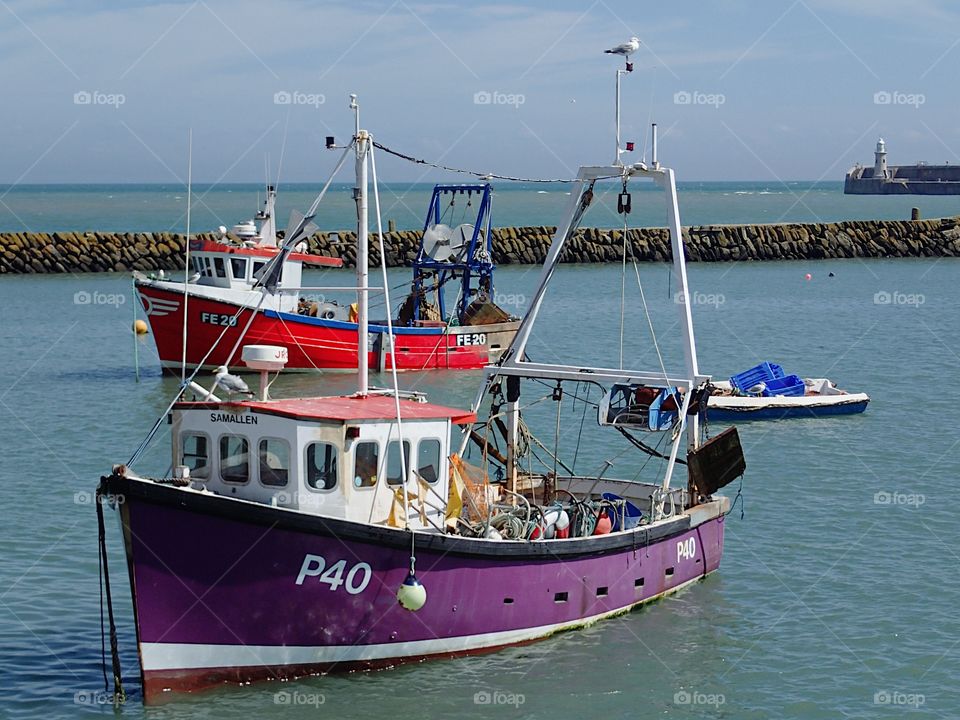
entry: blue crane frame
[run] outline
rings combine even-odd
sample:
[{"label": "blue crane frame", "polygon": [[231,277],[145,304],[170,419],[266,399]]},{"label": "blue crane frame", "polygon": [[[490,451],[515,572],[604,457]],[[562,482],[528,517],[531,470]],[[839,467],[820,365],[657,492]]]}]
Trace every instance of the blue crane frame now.
[{"label": "blue crane frame", "polygon": [[[448,320],[443,289],[447,282],[460,276],[461,290],[456,309],[456,316],[459,323],[464,322],[467,309],[474,298],[474,293],[479,297],[485,294],[491,302],[494,295],[493,277],[495,268],[492,259],[491,221],[492,188],[489,183],[479,184],[439,184],[434,187],[424,226],[424,233],[432,225],[440,224],[446,206],[453,206],[458,195],[465,195],[469,205],[475,194],[481,196],[471,237],[465,249],[456,260],[436,260],[425,253],[423,235],[413,264],[414,274],[413,283],[414,303],[413,324],[421,320],[421,302],[426,296],[426,292],[436,290],[441,318]],[[434,278],[436,282],[426,283]]]}]

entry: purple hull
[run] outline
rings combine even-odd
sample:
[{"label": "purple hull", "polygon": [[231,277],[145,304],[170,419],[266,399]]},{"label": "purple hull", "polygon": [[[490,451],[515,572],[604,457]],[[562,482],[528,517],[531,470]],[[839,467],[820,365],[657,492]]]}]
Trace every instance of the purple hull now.
[{"label": "purple hull", "polygon": [[400,607],[395,597],[409,564],[408,532],[328,519],[135,481],[110,478],[110,491],[125,497],[122,512],[146,699],[155,700],[167,690],[187,691],[223,682],[289,677],[332,670],[377,667],[430,656],[459,655],[525,642],[616,613],[674,590],[718,568],[723,547],[723,514],[704,512],[624,533],[581,539],[532,543],[496,542],[444,536],[418,536],[417,575],[428,591],[427,604],[415,614]]}]

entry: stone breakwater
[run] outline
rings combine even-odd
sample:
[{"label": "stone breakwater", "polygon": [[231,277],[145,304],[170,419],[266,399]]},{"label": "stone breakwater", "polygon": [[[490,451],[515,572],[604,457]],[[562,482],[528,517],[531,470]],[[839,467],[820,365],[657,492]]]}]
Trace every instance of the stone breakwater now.
[{"label": "stone breakwater", "polygon": [[[829,223],[684,227],[688,260],[710,262],[766,260],[802,260],[832,258],[868,258],[960,256],[960,217],[910,221],[852,221]],[[108,233],[94,232],[16,233],[0,233],[0,274],[110,272],[183,269],[184,236],[171,233]],[[555,227],[498,228],[493,231],[494,260],[498,265],[543,263]],[[620,230],[585,228],[578,231],[564,252],[563,263],[593,263],[616,262],[622,258],[623,234]],[[637,228],[627,231],[628,256],[639,261],[667,262],[671,256],[667,231],[659,228]],[[324,233],[316,233],[309,241],[309,254],[342,258],[346,266],[355,265],[355,232]],[[419,231],[394,231],[383,234],[389,266],[408,266],[414,259],[420,235]],[[372,236],[371,265],[380,265],[379,252]],[[202,238],[215,239],[214,234],[200,234]]]}]

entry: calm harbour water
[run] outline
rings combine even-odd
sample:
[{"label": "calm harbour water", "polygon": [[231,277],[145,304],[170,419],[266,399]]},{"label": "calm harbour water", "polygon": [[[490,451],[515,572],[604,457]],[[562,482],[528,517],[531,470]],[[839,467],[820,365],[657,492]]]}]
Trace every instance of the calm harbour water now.
[{"label": "calm harbour water", "polygon": [[[677,595],[625,616],[524,647],[473,658],[433,662],[393,670],[219,690],[154,709],[141,706],[130,603],[115,522],[108,529],[126,684],[133,697],[117,714],[131,718],[495,717],[500,718],[861,718],[960,715],[960,616],[956,514],[951,505],[960,468],[960,409],[952,382],[960,355],[959,261],[946,259],[691,265],[701,368],[721,378],[768,358],[799,374],[831,377],[845,387],[869,392],[873,401],[864,416],[745,424],[740,428],[749,467],[743,483],[745,516],[738,509],[728,518],[725,555],[719,572]],[[0,545],[0,718],[50,718],[113,715],[114,709],[89,700],[101,688],[95,512],[90,499],[99,475],[128,456],[168,401],[177,381],[161,376],[150,337],[138,345],[142,381],[134,381],[130,278],[115,275],[5,277],[0,283],[0,447],[0,495],[4,519]],[[531,349],[533,357],[616,363],[620,267],[564,265],[557,273]],[[668,361],[675,317],[665,265],[640,267],[648,302]],[[463,405],[474,395],[478,373],[402,375],[402,385],[427,390],[434,401]],[[633,366],[656,367],[633,277],[629,275],[626,356]],[[347,391],[354,381],[350,376],[287,375],[275,384],[275,393]],[[498,271],[497,285],[523,308],[540,269],[511,267]],[[615,448],[599,443],[584,450],[581,468],[589,471]],[[117,294],[115,305],[74,304],[79,291]],[[144,470],[167,467],[164,441],[144,462]],[[324,281],[351,282],[349,272],[329,270]],[[486,692],[516,704],[477,704]],[[392,271],[392,284],[407,274]]]},{"label": "calm harbour water", "polygon": [[[912,207],[918,207],[925,218],[960,214],[960,198],[947,196],[847,196],[842,193],[842,182],[795,182],[679,182],[683,221],[686,225],[831,221],[861,219],[909,219]],[[95,230],[120,232],[185,231],[187,196],[184,186],[120,184],[116,185],[61,185],[0,187],[0,231],[35,231],[39,232]],[[494,183],[493,220],[494,226],[554,225],[564,210],[569,187],[562,184]],[[192,231],[210,231],[252,217],[261,206],[264,187],[253,184],[197,185],[193,186]],[[381,187],[382,222],[393,220],[400,229],[422,228],[433,184],[382,183]],[[356,226],[356,217],[348,183],[333,184],[315,221],[324,230],[340,230]],[[322,185],[293,184],[280,186],[277,204],[278,227],[285,228],[292,209],[306,211]],[[634,183],[633,225],[660,225],[663,221],[662,203],[651,183]],[[617,185],[603,185],[589,224],[600,227],[617,227],[623,222],[616,212]],[[477,210],[460,203],[444,219],[449,225],[473,221]],[[448,182],[468,182],[472,179],[455,175]]]}]

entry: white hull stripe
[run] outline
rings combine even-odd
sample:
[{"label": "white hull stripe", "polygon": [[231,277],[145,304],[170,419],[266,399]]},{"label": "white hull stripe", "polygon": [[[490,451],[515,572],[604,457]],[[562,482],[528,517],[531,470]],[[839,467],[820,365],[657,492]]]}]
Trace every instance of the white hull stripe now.
[{"label": "white hull stripe", "polygon": [[179,308],[179,301],[156,298],[141,294],[145,302],[145,311],[148,316],[152,316],[161,317],[177,311]]},{"label": "white hull stripe", "polygon": [[302,665],[365,661],[454,653],[520,643],[539,638],[561,631],[591,624],[599,620],[625,612],[631,608],[678,591],[702,578],[698,576],[659,594],[625,607],[580,619],[557,624],[467,636],[371,645],[333,646],[257,646],[172,643],[141,643],[141,654],[143,671],[178,670],[267,666]]}]

